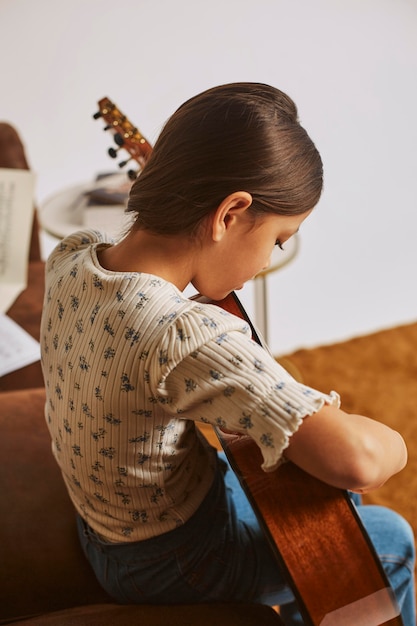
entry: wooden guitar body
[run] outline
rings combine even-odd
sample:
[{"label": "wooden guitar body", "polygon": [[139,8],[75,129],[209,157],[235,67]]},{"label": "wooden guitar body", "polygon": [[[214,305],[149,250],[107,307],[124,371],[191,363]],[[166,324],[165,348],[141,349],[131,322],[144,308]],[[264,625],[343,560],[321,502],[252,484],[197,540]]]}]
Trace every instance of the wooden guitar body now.
[{"label": "wooden guitar body", "polygon": [[[284,464],[274,472],[266,473],[261,469],[262,455],[257,445],[249,436],[225,433],[216,428],[217,435],[233,469],[255,511],[277,559],[286,573],[288,581],[296,598],[305,623],[310,626],[357,626],[402,625],[398,605],[381,564],[350,498],[345,491],[328,485],[308,474],[290,462]],[[251,325],[253,338],[261,343],[236,294],[232,293],[220,302],[213,303],[247,321]],[[208,301],[200,296],[199,301]]]},{"label": "wooden guitar body", "polygon": [[261,468],[262,456],[255,443],[246,436],[228,436],[220,433],[219,438],[231,464],[255,511],[272,548],[286,575],[306,624],[312,626],[377,626],[383,624],[400,626],[402,622],[394,596],[375,552],[347,494],[314,478],[293,464],[288,462],[273,473],[265,473]]}]

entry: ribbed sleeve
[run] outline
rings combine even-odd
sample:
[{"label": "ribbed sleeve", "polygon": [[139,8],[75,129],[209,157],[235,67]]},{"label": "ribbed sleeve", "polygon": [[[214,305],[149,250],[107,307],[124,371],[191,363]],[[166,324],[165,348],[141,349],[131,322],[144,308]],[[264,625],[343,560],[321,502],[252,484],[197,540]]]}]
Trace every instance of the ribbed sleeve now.
[{"label": "ribbed sleeve", "polygon": [[325,403],[340,406],[339,396],[333,392],[327,395],[298,383],[273,358],[269,353],[252,340],[249,326],[238,318],[210,305],[197,305],[178,319],[162,340],[161,350],[168,353],[176,341],[181,344],[175,351],[176,359],[166,363],[156,393],[161,398],[169,399],[168,410],[185,418],[203,421],[222,428],[251,435],[260,448],[264,457],[263,469],[270,472],[281,463],[283,450],[287,447],[290,437],[298,428],[303,418],[319,410]]}]

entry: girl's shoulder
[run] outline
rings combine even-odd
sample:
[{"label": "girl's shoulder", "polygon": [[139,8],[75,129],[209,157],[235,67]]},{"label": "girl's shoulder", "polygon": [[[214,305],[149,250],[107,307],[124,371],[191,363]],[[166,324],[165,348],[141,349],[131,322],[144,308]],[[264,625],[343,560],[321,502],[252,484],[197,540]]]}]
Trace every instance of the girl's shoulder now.
[{"label": "girl's shoulder", "polygon": [[100,244],[105,244],[110,245],[115,242],[105,234],[93,229],[82,230],[76,231],[62,239],[55,247],[49,256],[47,262],[47,270],[55,265],[59,261],[64,260],[69,257],[75,258],[78,253],[91,247]]}]

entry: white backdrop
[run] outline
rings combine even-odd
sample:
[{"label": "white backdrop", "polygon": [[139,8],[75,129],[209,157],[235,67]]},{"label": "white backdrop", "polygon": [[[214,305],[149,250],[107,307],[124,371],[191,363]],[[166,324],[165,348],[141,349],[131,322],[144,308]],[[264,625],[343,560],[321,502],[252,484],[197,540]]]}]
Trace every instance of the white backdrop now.
[{"label": "white backdrop", "polygon": [[[417,319],[417,293],[414,276],[417,263],[417,121],[417,1],[411,0],[177,0],[0,0],[0,49],[1,93],[0,118],[16,125],[24,137],[31,163],[38,174],[37,197],[38,203],[63,187],[92,179],[98,171],[109,170],[113,165],[106,153],[110,138],[102,130],[102,123],[91,121],[98,99],[109,95],[152,142],[166,119],[183,100],[204,89],[220,83],[242,80],[265,81],[285,90],[296,100],[302,121],[319,148],[325,164],[325,192],[316,210],[301,229],[301,251],[291,264],[268,278],[270,332],[269,343],[274,353],[281,354],[296,348],[327,343]],[[249,312],[253,312],[253,290],[249,284],[242,295]]]}]

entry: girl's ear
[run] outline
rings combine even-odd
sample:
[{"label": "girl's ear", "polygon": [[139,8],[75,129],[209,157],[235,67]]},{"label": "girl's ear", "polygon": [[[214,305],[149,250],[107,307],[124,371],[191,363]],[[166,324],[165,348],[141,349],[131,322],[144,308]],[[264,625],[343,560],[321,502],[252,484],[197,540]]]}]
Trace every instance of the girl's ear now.
[{"label": "girl's ear", "polygon": [[222,239],[227,230],[234,225],[239,218],[244,215],[245,211],[252,205],[252,198],[251,194],[245,191],[239,191],[231,194],[222,201],[215,212],[212,219],[212,233],[213,241],[218,242]]}]

